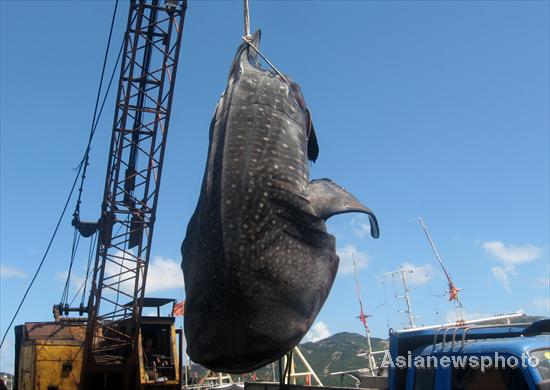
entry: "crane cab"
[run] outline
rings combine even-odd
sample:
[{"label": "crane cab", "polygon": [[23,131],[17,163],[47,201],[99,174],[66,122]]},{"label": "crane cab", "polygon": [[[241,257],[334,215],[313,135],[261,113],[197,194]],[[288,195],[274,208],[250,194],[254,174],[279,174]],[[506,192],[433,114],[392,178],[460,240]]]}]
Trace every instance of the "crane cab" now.
[{"label": "crane cab", "polygon": [[181,389],[181,383],[182,339],[181,329],[176,329],[174,316],[161,316],[161,307],[170,304],[174,305],[175,300],[160,298],[144,298],[140,322],[139,343],[138,349],[140,389],[162,388],[167,389]]},{"label": "crane cab", "polygon": [[[80,388],[86,330],[86,319],[60,317],[54,322],[40,322],[26,323],[15,328],[16,338],[14,390],[76,390]],[[142,302],[142,313],[138,335],[137,359],[138,363],[134,389],[144,390],[153,389],[181,389],[181,368],[183,339],[181,329],[176,329],[175,320],[171,312],[167,315],[161,315],[163,307],[174,303],[175,299],[157,298],[144,298]],[[89,370],[95,388],[121,388],[115,383],[121,383],[124,373],[118,371],[115,364],[112,371],[100,374]],[[131,321],[128,321],[127,326],[131,326]]]}]

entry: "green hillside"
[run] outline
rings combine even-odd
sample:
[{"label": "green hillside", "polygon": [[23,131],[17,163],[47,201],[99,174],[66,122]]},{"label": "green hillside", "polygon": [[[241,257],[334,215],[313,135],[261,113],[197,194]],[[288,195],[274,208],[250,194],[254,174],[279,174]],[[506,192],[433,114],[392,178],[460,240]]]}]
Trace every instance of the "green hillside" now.
[{"label": "green hillside", "polygon": [[[366,358],[356,355],[367,351],[367,341],[365,337],[356,333],[342,332],[333,335],[325,339],[315,342],[308,342],[300,345],[299,347],[304,356],[315,372],[320,378],[324,385],[350,386],[354,386],[354,381],[347,376],[342,377],[338,375],[336,376],[329,374],[334,372],[357,369],[367,367]],[[269,365],[255,371],[257,381],[273,381],[273,366]],[[373,351],[382,350],[387,348],[387,341],[376,338],[371,338]],[[302,372],[306,369],[296,357],[296,372]],[[234,380],[251,380],[250,374],[235,376]],[[275,370],[276,376],[278,379],[278,364],[275,364]],[[304,384],[304,380],[299,378],[298,383]]]},{"label": "green hillside", "polygon": [[[365,357],[359,357],[356,355],[367,351],[367,339],[363,336],[355,333],[341,332],[315,343],[308,342],[300,345],[300,349],[312,367],[325,385],[336,385],[351,386],[355,383],[351,378],[329,375],[334,372],[365,368],[367,364]],[[373,351],[386,350],[389,343],[385,340],[371,337]]]},{"label": "green hillside", "polygon": [[[367,352],[367,341],[366,337],[356,333],[342,332],[316,342],[309,342],[300,344],[299,348],[315,372],[320,378],[324,385],[352,387],[356,384],[349,376],[331,375],[329,373],[358,369],[367,367],[366,357],[358,357],[357,354]],[[255,371],[255,379],[259,381],[273,381],[273,371],[278,379],[278,365],[276,362],[274,366],[270,365],[259,369]],[[371,338],[372,346],[373,351],[378,351],[388,349],[388,341],[383,339],[375,338]],[[529,316],[526,315],[511,321],[513,323],[530,323],[543,317]],[[252,373],[243,375],[235,375],[234,379],[238,381],[245,380],[252,380]],[[306,370],[296,358],[296,370],[299,372]],[[381,359],[383,355],[378,355],[377,358]],[[204,369],[199,369],[202,375]],[[304,384],[302,379],[298,382]]]}]

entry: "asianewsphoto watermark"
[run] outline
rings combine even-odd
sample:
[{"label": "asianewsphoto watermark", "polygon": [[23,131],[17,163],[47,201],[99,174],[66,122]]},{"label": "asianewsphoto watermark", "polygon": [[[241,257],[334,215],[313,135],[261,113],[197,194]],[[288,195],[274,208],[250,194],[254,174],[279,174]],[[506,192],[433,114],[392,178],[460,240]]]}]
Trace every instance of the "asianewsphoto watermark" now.
[{"label": "asianewsphoto watermark", "polygon": [[411,352],[408,352],[407,356],[400,355],[393,358],[387,350],[380,365],[395,368],[440,368],[446,368],[451,367],[456,369],[465,368],[479,369],[483,372],[488,369],[493,368],[516,368],[537,367],[541,361],[537,357],[524,353],[519,357],[512,355],[503,355],[496,351],[493,355],[449,355],[435,356],[431,355],[427,356],[412,356]]}]

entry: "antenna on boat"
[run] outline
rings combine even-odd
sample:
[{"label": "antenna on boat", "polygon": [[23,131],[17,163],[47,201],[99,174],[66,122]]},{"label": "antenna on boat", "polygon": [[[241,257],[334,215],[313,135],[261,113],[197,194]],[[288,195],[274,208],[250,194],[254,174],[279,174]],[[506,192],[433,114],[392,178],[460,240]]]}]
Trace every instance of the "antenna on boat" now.
[{"label": "antenna on boat", "polygon": [[371,316],[364,313],[360,287],[355,257],[354,253],[352,251],[352,257],[354,269],[355,278],[356,286],[356,293],[359,303],[360,309],[360,313],[358,318],[362,323],[366,333],[367,343],[367,351],[366,355],[368,363],[367,367],[371,374],[374,375],[374,371],[377,367],[373,354],[369,328],[367,324],[367,319]]},{"label": "antenna on boat", "polygon": [[408,316],[408,328],[415,328],[416,326],[414,320],[420,317],[413,315],[412,305],[409,293],[410,290],[407,285],[407,278],[406,276],[415,272],[424,269],[422,268],[416,268],[406,267],[401,266],[399,270],[388,272],[381,275],[391,275],[393,279],[398,273],[402,282],[404,292],[403,296],[396,296],[396,298],[402,299],[405,301],[407,309],[403,312]]},{"label": "antenna on boat", "polygon": [[439,254],[431,236],[422,218],[423,217],[419,217],[419,221],[422,228],[425,234],[434,253],[436,258],[440,265],[447,279],[448,283],[449,291],[448,289],[449,297],[449,301],[455,301],[455,310],[457,317],[457,323],[464,323],[463,311],[463,307],[458,295],[458,294],[462,289],[456,287],[451,278],[450,274],[447,270]]}]

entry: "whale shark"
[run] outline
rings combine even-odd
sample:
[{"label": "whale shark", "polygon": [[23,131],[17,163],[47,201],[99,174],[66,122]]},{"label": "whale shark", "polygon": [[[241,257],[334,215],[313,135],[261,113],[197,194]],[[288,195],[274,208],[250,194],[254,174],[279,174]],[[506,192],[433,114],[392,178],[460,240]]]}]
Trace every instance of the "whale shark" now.
[{"label": "whale shark", "polygon": [[248,41],[241,44],[230,69],[227,85],[217,105],[210,127],[208,156],[198,203],[188,225],[186,235],[181,248],[186,297],[184,325],[188,354],[193,361],[217,372],[242,373],[251,371],[278,359],[297,345],[310,328],[329,294],[340,262],[335,249],[335,238],[327,232],[325,221],[336,214],[358,212],[369,215],[371,236],[379,237],[378,222],[373,212],[342,187],[329,179],[309,180],[309,160],[316,161],[319,149],[312,119],[299,85],[289,77],[262,67],[258,56],[260,33],[256,32]]}]

